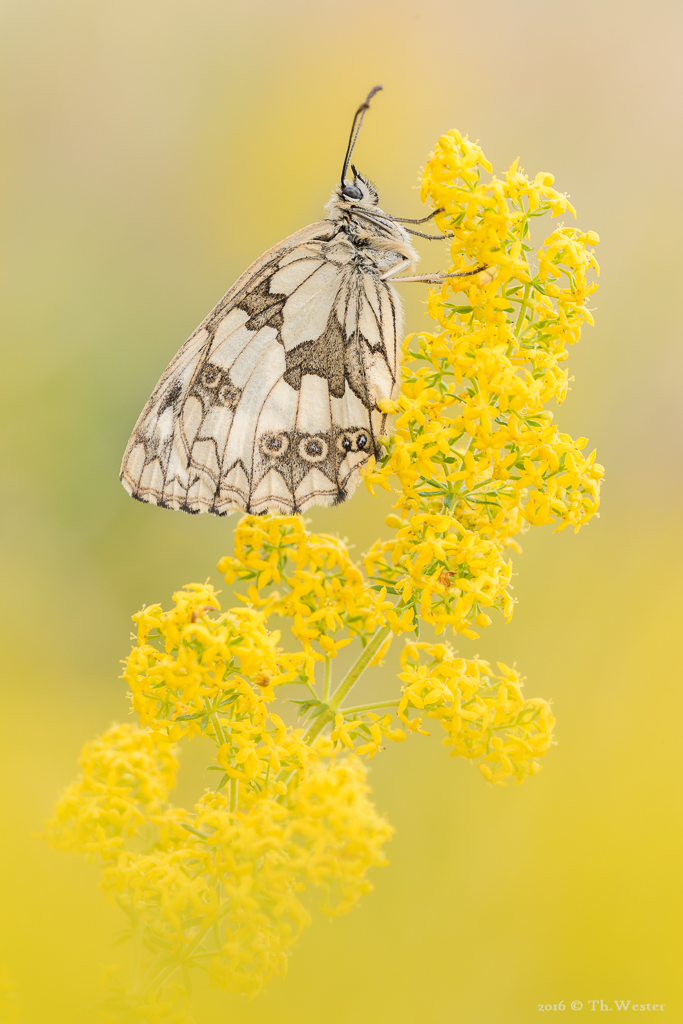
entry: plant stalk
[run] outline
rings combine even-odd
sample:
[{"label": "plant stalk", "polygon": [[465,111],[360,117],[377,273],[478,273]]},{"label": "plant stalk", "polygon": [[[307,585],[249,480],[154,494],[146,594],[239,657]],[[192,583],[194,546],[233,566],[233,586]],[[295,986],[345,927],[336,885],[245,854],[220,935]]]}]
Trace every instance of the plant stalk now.
[{"label": "plant stalk", "polygon": [[532,308],[530,303],[528,302],[528,298],[531,286],[529,283],[525,283],[524,290],[516,325],[515,323],[514,334],[515,338],[519,338],[526,316],[526,312],[527,308]]},{"label": "plant stalk", "polygon": [[164,965],[145,986],[138,990],[136,995],[142,996],[154,989],[158,990],[167,983],[171,976],[189,960],[208,934],[219,920],[227,913],[231,906],[231,902],[227,901],[224,905],[216,914],[212,922],[200,930],[188,947],[175,961]]},{"label": "plant stalk", "polygon": [[209,714],[209,718],[213,726],[215,735],[216,741],[219,746],[223,746],[226,742],[225,734],[219,720],[218,713],[214,711]]},{"label": "plant stalk", "polygon": [[387,625],[379,627],[355,663],[327,702],[328,710],[317,716],[311,724],[304,737],[304,742],[310,743],[335,716],[342,702],[357,682],[375,656],[389,634],[391,628]]},{"label": "plant stalk", "polygon": [[331,682],[331,658],[326,656],[325,661],[325,669],[322,702],[327,703],[330,694]]},{"label": "plant stalk", "polygon": [[239,779],[230,777],[229,786],[229,808],[231,812],[235,812],[238,806],[239,788]]},{"label": "plant stalk", "polygon": [[394,707],[398,707],[400,703],[400,700],[390,700],[382,702],[377,702],[351,707],[344,707],[344,714],[359,713],[369,711],[373,711],[378,709]]}]

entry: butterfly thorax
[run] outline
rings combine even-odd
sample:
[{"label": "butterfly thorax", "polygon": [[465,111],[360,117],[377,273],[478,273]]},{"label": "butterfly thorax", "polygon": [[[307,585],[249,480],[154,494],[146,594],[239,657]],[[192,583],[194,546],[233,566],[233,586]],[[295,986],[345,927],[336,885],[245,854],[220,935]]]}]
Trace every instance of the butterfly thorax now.
[{"label": "butterfly thorax", "polygon": [[359,200],[349,201],[342,193],[341,186],[337,186],[325,208],[328,213],[328,219],[338,225],[338,233],[354,248],[353,260],[365,270],[373,269],[383,275],[400,266],[401,271],[410,271],[418,264],[419,257],[403,227],[379,208],[377,193],[369,183],[357,175],[355,183],[363,197]]}]

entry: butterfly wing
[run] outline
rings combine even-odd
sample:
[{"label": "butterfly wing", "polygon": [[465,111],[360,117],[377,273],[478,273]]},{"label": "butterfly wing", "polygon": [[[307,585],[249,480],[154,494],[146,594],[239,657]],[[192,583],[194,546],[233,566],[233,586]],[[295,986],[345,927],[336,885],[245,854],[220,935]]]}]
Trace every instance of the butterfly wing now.
[{"label": "butterfly wing", "polygon": [[121,471],[123,486],[138,500],[192,513],[205,512],[222,515],[235,511],[294,513],[315,505],[330,505],[345,500],[356,487],[360,469],[373,453],[385,420],[376,403],[393,394],[399,361],[401,310],[398,294],[377,274],[359,266],[356,251],[333,221],[321,221],[299,231],[262,256],[239,279],[171,361],[140,416],[126,450]]}]

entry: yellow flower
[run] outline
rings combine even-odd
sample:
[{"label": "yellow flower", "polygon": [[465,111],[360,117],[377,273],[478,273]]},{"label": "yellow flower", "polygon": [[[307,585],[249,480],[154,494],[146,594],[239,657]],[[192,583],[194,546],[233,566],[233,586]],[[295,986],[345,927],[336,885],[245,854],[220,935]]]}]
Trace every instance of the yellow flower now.
[{"label": "yellow flower", "polygon": [[[444,745],[453,748],[450,756],[478,760],[479,769],[488,781],[502,785],[511,776],[518,783],[541,768],[537,758],[547,751],[551,745],[554,719],[546,702],[538,698],[525,700],[522,695],[522,682],[517,672],[502,663],[498,665],[500,675],[493,673],[487,662],[459,658],[446,644],[415,643],[407,645],[401,656],[402,671],[400,677],[405,683],[401,710],[407,724],[413,724],[404,716],[408,707],[424,708],[427,717],[437,718],[446,732]],[[423,654],[430,660],[425,663],[420,660]]]},{"label": "yellow flower", "polygon": [[[138,923],[144,940],[164,949],[166,957],[182,958],[203,951],[201,963],[216,987],[253,994],[275,974],[286,972],[286,953],[311,919],[299,896],[309,884],[321,891],[321,909],[331,917],[347,913],[364,893],[370,892],[367,869],[386,863],[382,848],[393,832],[369,801],[365,770],[358,758],[331,759],[323,754],[311,756],[298,784],[289,791],[281,785],[282,802],[262,793],[246,790],[240,809],[234,809],[222,793],[206,793],[192,814],[165,801],[176,765],[167,743],[157,733],[120,725],[85,747],[81,760],[83,774],[59,802],[56,815],[46,829],[46,839],[57,847],[100,856],[105,862],[103,887]],[[140,1013],[151,993],[128,992],[126,1006]],[[177,1004],[174,992],[156,991],[157,1006]]]},{"label": "yellow flower", "polygon": [[178,764],[173,746],[165,737],[128,724],[112,726],[103,736],[86,744],[79,760],[81,774],[57,802],[54,817],[46,823],[44,838],[59,849],[81,851],[91,859],[99,855],[104,859],[115,859],[126,842],[137,834],[149,817],[165,806],[168,793],[174,785]]},{"label": "yellow flower", "polygon": [[[498,608],[508,619],[513,610],[507,549],[519,549],[514,537],[533,524],[580,528],[597,512],[602,471],[592,452],[586,459],[580,452],[587,442],[559,432],[546,405],[550,401],[561,403],[567,392],[567,372],[559,365],[567,356],[567,346],[578,340],[583,322],[593,323],[585,302],[598,286],[587,275],[599,269],[591,248],[598,240],[597,234],[559,225],[553,228],[539,248],[535,270],[531,229],[541,216],[554,217],[573,209],[565,196],[553,188],[553,176],[542,171],[529,180],[514,163],[503,178],[481,178],[492,169],[478,145],[452,131],[441,137],[424,170],[421,196],[442,210],[435,218],[439,227],[452,233],[451,273],[486,266],[471,276],[448,278],[429,297],[429,312],[442,330],[408,337],[404,346],[404,371],[400,395],[384,409],[398,414],[381,458],[368,471],[371,482],[398,480],[400,516],[389,516],[386,524],[396,531],[394,539],[375,543],[366,557],[366,571],[389,588],[400,589],[404,601],[439,632],[448,627],[468,637],[476,636],[471,624],[485,628],[491,620],[485,609]],[[387,618],[395,629],[396,614]]]}]

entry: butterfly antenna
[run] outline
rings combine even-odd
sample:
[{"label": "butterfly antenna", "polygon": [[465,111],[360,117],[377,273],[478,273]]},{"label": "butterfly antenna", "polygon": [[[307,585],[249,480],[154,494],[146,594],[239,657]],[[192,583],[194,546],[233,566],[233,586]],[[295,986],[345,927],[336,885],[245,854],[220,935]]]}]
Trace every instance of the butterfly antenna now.
[{"label": "butterfly antenna", "polygon": [[350,134],[341,177],[341,186],[344,187],[345,177],[356,142],[366,112],[369,108],[370,102],[377,92],[381,91],[383,87],[377,84],[370,92],[363,103],[359,107],[355,113]]}]

